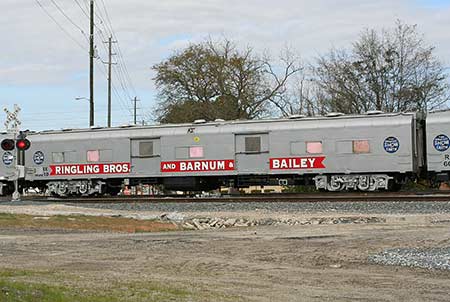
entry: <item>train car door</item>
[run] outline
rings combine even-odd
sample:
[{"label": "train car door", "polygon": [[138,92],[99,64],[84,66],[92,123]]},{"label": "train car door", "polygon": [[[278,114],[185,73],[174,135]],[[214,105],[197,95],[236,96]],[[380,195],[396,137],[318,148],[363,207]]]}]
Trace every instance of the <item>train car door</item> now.
[{"label": "train car door", "polygon": [[131,139],[131,151],[132,169],[132,173],[137,175],[144,176],[155,176],[160,175],[161,149],[160,138],[140,138],[136,139]]},{"label": "train car door", "polygon": [[257,174],[268,173],[269,169],[269,133],[250,133],[248,134],[235,134],[236,162],[237,171],[240,173]]}]

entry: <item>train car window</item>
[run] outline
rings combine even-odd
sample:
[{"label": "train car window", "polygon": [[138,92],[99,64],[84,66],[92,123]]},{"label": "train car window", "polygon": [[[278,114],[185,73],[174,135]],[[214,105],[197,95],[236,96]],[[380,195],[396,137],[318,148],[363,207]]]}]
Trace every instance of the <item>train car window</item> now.
[{"label": "train car window", "polygon": [[370,153],[370,145],[368,140],[354,140],[353,143],[353,153],[362,154],[366,153]]},{"label": "train car window", "polygon": [[98,162],[100,161],[100,157],[99,150],[91,150],[87,151],[87,161],[90,162]]},{"label": "train car window", "polygon": [[318,141],[314,142],[306,142],[306,152],[310,154],[322,154],[323,152],[323,146],[321,141]]},{"label": "train car window", "polygon": [[105,162],[110,162],[114,159],[113,158],[112,150],[106,149],[108,150],[100,150],[100,161]]},{"label": "train car window", "polygon": [[204,157],[204,151],[203,147],[197,146],[193,147],[190,147],[189,150],[189,157],[192,158],[200,158]]},{"label": "train car window", "polygon": [[305,142],[291,142],[291,154],[294,155],[303,155],[305,152]]},{"label": "train car window", "polygon": [[64,156],[63,159],[64,157],[64,162],[69,163],[73,163],[77,162],[76,156],[76,152],[74,151],[65,151],[63,155]]},{"label": "train car window", "polygon": [[245,152],[261,152],[261,137],[257,136],[259,137],[245,137]]},{"label": "train car window", "polygon": [[154,151],[153,150],[153,142],[140,142],[139,145],[139,156],[153,156]]},{"label": "train car window", "polygon": [[53,163],[64,163],[64,153],[62,152],[53,152],[52,155],[52,159]]},{"label": "train car window", "polygon": [[336,152],[339,154],[351,154],[353,153],[352,146],[352,141],[337,141],[336,144]]},{"label": "train car window", "polygon": [[189,157],[189,148],[187,147],[178,147],[175,149],[175,153],[176,159],[188,159]]}]

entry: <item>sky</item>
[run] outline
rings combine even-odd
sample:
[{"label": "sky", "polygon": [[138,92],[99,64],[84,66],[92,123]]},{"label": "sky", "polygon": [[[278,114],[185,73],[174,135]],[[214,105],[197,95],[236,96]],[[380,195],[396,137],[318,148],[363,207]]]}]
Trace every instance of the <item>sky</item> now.
[{"label": "sky", "polygon": [[[95,73],[95,125],[105,126],[107,119],[107,88],[105,63],[107,54],[104,42],[112,29],[116,40],[114,60],[120,64],[115,65],[112,76],[114,85],[112,117],[114,126],[132,123],[132,98],[138,97],[138,120],[149,119],[157,98],[151,67],[192,43],[203,41],[208,38],[217,39],[226,38],[232,40],[240,47],[251,46],[257,52],[267,52],[275,56],[287,46],[295,51],[305,60],[310,61],[332,48],[349,48],[364,28],[380,29],[394,26],[397,18],[409,24],[417,24],[419,32],[423,33],[427,43],[436,47],[435,53],[445,66],[450,66],[450,0],[275,0],[95,0],[96,18],[96,31],[95,36],[98,56]],[[23,129],[38,130],[87,127],[89,123],[89,64],[87,35],[88,31],[87,0],[0,0],[0,23],[1,51],[0,62],[0,105],[11,110],[16,103],[22,108],[20,115]],[[7,116],[0,112],[2,124]]]}]

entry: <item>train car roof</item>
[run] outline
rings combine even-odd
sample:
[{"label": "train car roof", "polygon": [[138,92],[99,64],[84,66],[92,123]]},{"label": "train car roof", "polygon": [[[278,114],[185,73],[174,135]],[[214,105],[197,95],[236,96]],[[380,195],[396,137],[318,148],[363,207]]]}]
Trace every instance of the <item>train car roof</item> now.
[{"label": "train car roof", "polygon": [[211,121],[198,120],[191,123],[169,124],[163,124],[147,125],[143,126],[139,125],[126,125],[111,127],[112,128],[96,126],[88,128],[82,128],[36,131],[29,131],[30,135],[37,134],[53,134],[76,133],[85,133],[102,132],[132,130],[160,130],[164,129],[191,128],[196,128],[208,126],[232,126],[247,125],[252,128],[251,126],[256,126],[260,124],[298,123],[320,121],[331,121],[342,122],[346,120],[378,119],[382,118],[401,117],[416,117],[417,113],[411,112],[403,113],[392,113],[368,112],[367,114],[355,115],[345,115],[341,113],[331,113],[326,116],[319,116],[309,117],[298,115],[294,115],[287,118],[276,118],[252,120],[231,120],[227,121],[218,119],[219,120]]},{"label": "train car roof", "polygon": [[449,123],[450,121],[450,110],[446,109],[448,110],[440,110],[432,112],[429,113],[427,117],[427,124],[428,124],[437,123],[435,124],[442,123]]}]

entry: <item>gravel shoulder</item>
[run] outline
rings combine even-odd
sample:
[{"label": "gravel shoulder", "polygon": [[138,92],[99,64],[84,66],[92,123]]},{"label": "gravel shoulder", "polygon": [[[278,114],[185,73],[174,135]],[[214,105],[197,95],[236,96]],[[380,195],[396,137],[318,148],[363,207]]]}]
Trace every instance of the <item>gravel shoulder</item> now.
[{"label": "gravel shoulder", "polygon": [[[442,203],[438,205],[416,205],[410,208],[429,209],[423,211],[383,210],[361,210],[362,206],[356,204],[352,212],[349,204],[343,209],[321,206],[324,210],[302,210],[300,206],[281,210],[213,207],[187,211],[183,208],[125,209],[129,204],[115,207],[53,204],[0,204],[0,213],[10,213],[36,215],[66,215],[133,216],[140,219],[153,219],[165,213],[176,213],[184,218],[207,217],[293,218],[305,219],[310,218],[364,216],[381,218],[382,222],[366,223],[282,225],[243,227],[162,233],[144,233],[128,234],[108,232],[88,232],[18,229],[0,229],[0,270],[46,271],[47,275],[26,275],[26,282],[42,282],[105,291],[116,290],[123,287],[130,293],[129,301],[134,301],[132,293],[145,284],[153,282],[189,291],[192,295],[175,299],[177,301],[424,301],[449,301],[450,283],[450,271],[445,269],[379,264],[368,260],[375,255],[385,255],[386,251],[394,251],[401,256],[415,250],[430,251],[443,262],[450,246],[450,211]],[[123,284],[136,284],[132,288]]]}]

